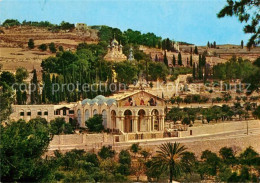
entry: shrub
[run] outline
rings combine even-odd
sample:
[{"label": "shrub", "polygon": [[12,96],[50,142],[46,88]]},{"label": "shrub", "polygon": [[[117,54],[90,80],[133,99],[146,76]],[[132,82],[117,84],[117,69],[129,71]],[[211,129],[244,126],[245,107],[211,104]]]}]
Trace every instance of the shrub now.
[{"label": "shrub", "polygon": [[92,132],[100,132],[104,130],[104,127],[102,123],[103,119],[102,121],[102,115],[99,115],[97,114],[95,115],[91,118],[86,121],[86,125],[89,131]]},{"label": "shrub", "polygon": [[47,49],[47,45],[46,44],[42,44],[40,45],[39,45],[38,49],[40,49],[42,51],[46,51]]}]

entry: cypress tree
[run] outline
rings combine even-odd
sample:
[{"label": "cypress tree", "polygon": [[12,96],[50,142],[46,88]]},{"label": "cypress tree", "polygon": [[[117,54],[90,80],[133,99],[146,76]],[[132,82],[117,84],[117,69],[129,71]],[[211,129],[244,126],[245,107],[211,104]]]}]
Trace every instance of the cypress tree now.
[{"label": "cypress tree", "polygon": [[164,63],[168,68],[168,61],[166,53],[166,50],[164,53]]},{"label": "cypress tree", "polygon": [[46,78],[45,73],[44,71],[42,74],[42,80],[44,83],[42,91],[42,103],[46,103],[46,89],[45,86],[46,88],[45,83],[45,76]]},{"label": "cypress tree", "polygon": [[193,50],[191,46],[190,50],[190,54],[193,54]]},{"label": "cypress tree", "polygon": [[18,105],[21,105],[22,103],[22,94],[20,89],[17,89],[16,92],[16,100]]},{"label": "cypress tree", "polygon": [[49,100],[47,101],[52,101],[52,93],[51,80],[49,72],[45,77],[45,84],[46,94],[46,98]]},{"label": "cypress tree", "polygon": [[31,92],[30,90],[31,94],[30,92],[31,98],[31,102],[32,104],[36,104],[39,103],[39,90],[38,86],[37,73],[35,69],[33,71],[33,77],[31,81]]},{"label": "cypress tree", "polygon": [[187,65],[185,66],[189,66],[189,58],[187,56]]},{"label": "cypress tree", "polygon": [[207,47],[210,48],[210,44],[208,40]]},{"label": "cypress tree", "polygon": [[[53,93],[52,98],[52,102],[57,103],[56,97],[57,93],[57,90],[54,94],[53,92],[55,91],[52,91],[52,95]],[[52,86],[55,86],[56,80],[56,79],[55,75],[53,75],[51,83],[52,83]],[[53,89],[51,86],[52,90],[53,90]]]},{"label": "cypress tree", "polygon": [[194,62],[193,67],[193,79],[196,79],[196,67]]},{"label": "cypress tree", "polygon": [[203,79],[203,68],[201,55],[199,55],[199,74],[198,72],[199,79]]},{"label": "cypress tree", "polygon": [[198,54],[198,50],[197,45],[196,47],[195,45],[194,54]]},{"label": "cypress tree", "polygon": [[182,66],[182,57],[180,51],[178,54],[178,65],[181,66]]},{"label": "cypress tree", "polygon": [[190,66],[192,67],[193,66],[192,53],[190,56]]},{"label": "cypress tree", "polygon": [[242,39],[241,41],[241,46],[242,50],[244,46],[244,43]]},{"label": "cypress tree", "polygon": [[213,46],[215,49],[216,47],[216,41],[214,41]]},{"label": "cypress tree", "polygon": [[201,59],[201,63],[202,67],[205,67],[206,63],[206,58],[205,54],[203,54]]},{"label": "cypress tree", "polygon": [[162,43],[159,39],[158,44],[158,49],[161,49],[162,47]]},{"label": "cypress tree", "polygon": [[27,94],[25,90],[22,94],[22,103],[23,105],[26,104],[27,100]]},{"label": "cypress tree", "polygon": [[29,39],[28,43],[28,47],[29,49],[33,49],[35,47],[34,42],[34,40],[33,39]]},{"label": "cypress tree", "polygon": [[172,62],[173,66],[176,66],[176,59],[174,53],[173,55],[173,62],[172,60],[173,64]]}]

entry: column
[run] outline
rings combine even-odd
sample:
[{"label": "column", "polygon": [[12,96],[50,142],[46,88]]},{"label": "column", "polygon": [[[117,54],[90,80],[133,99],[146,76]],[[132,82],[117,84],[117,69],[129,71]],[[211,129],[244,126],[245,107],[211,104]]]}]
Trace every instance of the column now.
[{"label": "column", "polygon": [[133,125],[134,129],[133,127],[133,132],[136,133],[138,132],[138,126],[137,121],[138,123],[138,117],[134,116],[133,119]]},{"label": "column", "polygon": [[164,132],[164,115],[162,115],[161,124],[162,122],[162,129]]},{"label": "column", "polygon": [[147,118],[148,126],[148,132],[151,132],[152,126],[152,121],[151,116],[147,116],[148,120]]}]

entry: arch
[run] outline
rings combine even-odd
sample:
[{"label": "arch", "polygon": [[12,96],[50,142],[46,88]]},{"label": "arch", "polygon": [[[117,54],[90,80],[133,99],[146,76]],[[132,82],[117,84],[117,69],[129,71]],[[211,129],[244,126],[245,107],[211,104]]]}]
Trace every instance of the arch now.
[{"label": "arch", "polygon": [[94,108],[93,112],[93,116],[97,114],[98,113],[96,108],[95,110]]},{"label": "arch", "polygon": [[102,118],[103,122],[102,123],[105,128],[107,127],[107,112],[108,111],[104,110],[102,112]]},{"label": "arch", "polygon": [[145,116],[146,114],[145,110],[141,109],[138,111],[138,128],[137,128],[139,132],[144,132],[148,130],[148,124]]},{"label": "arch", "polygon": [[153,109],[151,113],[152,119],[151,124],[152,122],[152,131],[155,131],[153,130],[157,131],[161,130],[159,128],[160,123],[159,125],[160,121],[159,123],[159,111],[157,109]]},{"label": "arch", "polygon": [[116,114],[115,110],[112,110],[111,113],[111,121],[112,129],[116,129]]},{"label": "arch", "polygon": [[79,125],[80,127],[82,123],[81,118],[81,110],[79,108],[77,111],[77,118]]},{"label": "arch", "polygon": [[85,111],[85,120],[83,121],[87,121],[88,120],[90,116],[89,111],[87,108]]},{"label": "arch", "polygon": [[128,109],[124,111],[124,124],[123,122],[124,127],[124,129],[123,127],[124,132],[129,133],[127,132],[131,132],[133,131],[132,128],[133,127],[132,122],[133,124],[132,115],[132,111]]}]

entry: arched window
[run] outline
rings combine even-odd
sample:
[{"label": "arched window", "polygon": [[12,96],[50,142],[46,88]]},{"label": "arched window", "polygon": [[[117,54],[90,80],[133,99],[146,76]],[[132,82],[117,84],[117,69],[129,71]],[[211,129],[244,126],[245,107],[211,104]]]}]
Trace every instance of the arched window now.
[{"label": "arched window", "polygon": [[102,114],[103,123],[102,123],[104,127],[107,127],[107,113],[105,109],[104,111],[103,109]]},{"label": "arched window", "polygon": [[93,111],[93,116],[97,114],[97,110],[95,108]]},{"label": "arched window", "polygon": [[111,120],[112,128],[115,129],[116,127],[116,113],[113,109],[111,112]]},{"label": "arched window", "polygon": [[80,109],[78,109],[77,114],[77,119],[80,126],[81,126],[81,113]]},{"label": "arched window", "polygon": [[85,111],[85,121],[87,121],[88,120],[90,115],[89,114],[89,110],[87,108]]}]

